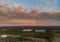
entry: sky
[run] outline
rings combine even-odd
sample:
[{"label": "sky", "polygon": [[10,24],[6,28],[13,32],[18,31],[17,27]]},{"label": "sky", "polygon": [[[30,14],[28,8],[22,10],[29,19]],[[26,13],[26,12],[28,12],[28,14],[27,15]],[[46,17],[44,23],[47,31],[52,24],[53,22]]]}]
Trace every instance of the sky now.
[{"label": "sky", "polygon": [[12,5],[17,4],[22,4],[26,7],[29,8],[33,8],[37,6],[39,6],[42,10],[46,9],[44,10],[49,9],[55,9],[60,8],[60,4],[59,6],[60,2],[59,3],[60,0],[0,0],[0,2],[1,2]]},{"label": "sky", "polygon": [[0,0],[0,26],[26,26],[24,25],[29,26],[60,26],[60,0]]}]

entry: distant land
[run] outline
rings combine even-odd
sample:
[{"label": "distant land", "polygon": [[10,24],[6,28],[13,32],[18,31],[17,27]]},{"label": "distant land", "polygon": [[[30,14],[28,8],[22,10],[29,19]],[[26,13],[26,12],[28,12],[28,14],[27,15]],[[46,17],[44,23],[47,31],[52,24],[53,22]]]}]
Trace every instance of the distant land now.
[{"label": "distant land", "polygon": [[45,29],[54,30],[57,29],[55,30],[60,30],[60,26],[0,26],[0,30],[3,29]]}]

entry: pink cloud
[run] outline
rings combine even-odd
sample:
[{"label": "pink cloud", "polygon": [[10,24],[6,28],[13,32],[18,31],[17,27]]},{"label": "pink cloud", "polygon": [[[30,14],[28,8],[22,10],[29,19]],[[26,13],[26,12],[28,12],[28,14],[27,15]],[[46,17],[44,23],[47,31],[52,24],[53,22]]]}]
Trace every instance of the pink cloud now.
[{"label": "pink cloud", "polygon": [[3,3],[0,3],[0,7],[3,7]]}]

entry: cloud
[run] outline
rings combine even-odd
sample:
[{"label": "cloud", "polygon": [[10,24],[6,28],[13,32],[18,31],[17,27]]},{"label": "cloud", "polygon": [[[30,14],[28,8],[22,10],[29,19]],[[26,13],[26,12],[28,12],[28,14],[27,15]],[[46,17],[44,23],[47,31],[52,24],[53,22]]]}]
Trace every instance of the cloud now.
[{"label": "cloud", "polygon": [[46,10],[45,12],[44,10],[45,13],[50,14],[54,14],[54,11],[50,10]]},{"label": "cloud", "polygon": [[60,10],[55,10],[55,12],[60,12]]},{"label": "cloud", "polygon": [[51,2],[47,1],[46,0],[46,4],[49,8],[51,6]]},{"label": "cloud", "polygon": [[21,8],[20,9],[24,8],[24,6],[19,4],[14,4],[13,8],[14,6],[14,10],[15,9]]},{"label": "cloud", "polygon": [[[41,24],[41,25],[48,25],[49,24],[55,23],[52,25],[57,24],[58,25],[60,22],[59,22],[60,21],[60,10],[45,10],[45,11],[41,11],[41,10],[39,6],[36,6],[35,8],[31,9],[26,8],[23,4],[14,4],[12,7],[9,4],[3,4],[3,3],[0,3],[0,25],[3,25],[4,24],[4,25],[8,25],[9,23],[11,25],[13,24],[13,25],[16,24],[17,25],[19,24],[20,25],[21,24],[22,25],[23,24],[23,25],[29,25],[29,24],[38,25],[38,24]],[[46,5],[49,7],[51,6],[51,2],[48,2],[47,0]],[[53,21],[52,21],[53,20]],[[59,20],[59,21],[58,20]],[[57,23],[58,22],[58,23]],[[3,23],[3,24],[2,23]]]},{"label": "cloud", "polygon": [[56,2],[59,0],[54,0]]},{"label": "cloud", "polygon": [[36,22],[37,21],[33,20],[22,19],[18,20],[20,19],[12,19],[11,22],[9,20],[8,22],[12,23],[23,24],[35,24]]},{"label": "cloud", "polygon": [[30,10],[26,9],[24,5],[15,4],[13,7],[13,9],[17,11],[19,13],[28,13],[29,11]]},{"label": "cloud", "polygon": [[0,2],[0,7],[3,7],[3,3]]},{"label": "cloud", "polygon": [[[13,18],[13,19],[38,19],[39,18],[40,19],[42,17],[42,18],[46,18],[47,19],[48,18],[48,19],[51,18],[51,19],[57,18],[57,16],[60,15],[55,13],[55,12],[60,12],[60,10],[47,10],[43,12],[41,11],[40,7],[36,7],[34,9],[29,9],[24,6],[24,5],[21,4],[14,4],[12,8],[9,4],[3,6],[2,9],[0,9],[0,13],[1,15],[0,15],[1,17],[8,18],[8,19],[12,19]],[[47,3],[49,5],[48,2]],[[56,11],[54,12],[54,11]],[[3,4],[3,3],[2,3]],[[42,14],[42,15],[41,15]]]}]

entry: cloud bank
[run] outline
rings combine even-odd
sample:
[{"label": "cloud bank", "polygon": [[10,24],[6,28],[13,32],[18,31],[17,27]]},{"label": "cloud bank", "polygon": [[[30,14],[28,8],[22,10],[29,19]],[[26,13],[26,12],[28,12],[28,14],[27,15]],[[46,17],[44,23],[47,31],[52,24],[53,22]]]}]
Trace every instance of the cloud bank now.
[{"label": "cloud bank", "polygon": [[[59,20],[60,22],[60,9],[58,10],[49,10],[41,11],[40,8],[29,9],[27,8],[23,5],[19,4],[15,4],[12,6],[11,6],[8,4],[6,4],[0,3],[0,23],[2,23],[5,24],[3,23],[10,24],[29,24],[38,25],[35,23],[38,23],[39,25],[40,22],[38,22],[42,20],[43,21],[44,19],[45,21],[46,22],[41,22],[41,25],[42,24],[46,23],[45,24],[47,23],[49,24],[51,23],[48,23],[48,20],[47,22],[46,19],[48,19],[52,20],[53,19],[54,20]],[[50,3],[46,2],[49,4],[46,4],[50,6]],[[57,21],[56,22],[56,24],[58,24]],[[54,23],[55,23],[55,22],[54,21]],[[2,25],[3,24],[1,24],[1,25]]]},{"label": "cloud bank", "polygon": [[11,6],[8,4],[4,5],[6,4],[0,3],[0,17],[4,18],[8,18],[12,19],[10,18],[19,19],[30,19],[28,18],[32,19],[33,18],[34,19],[42,17],[43,18],[57,18],[57,20],[60,15],[60,10],[49,10],[41,11],[40,8],[29,9],[27,8],[23,5],[19,4],[15,4],[12,6]]}]

